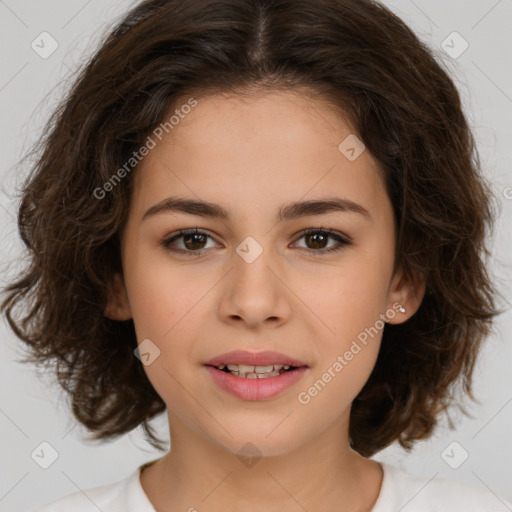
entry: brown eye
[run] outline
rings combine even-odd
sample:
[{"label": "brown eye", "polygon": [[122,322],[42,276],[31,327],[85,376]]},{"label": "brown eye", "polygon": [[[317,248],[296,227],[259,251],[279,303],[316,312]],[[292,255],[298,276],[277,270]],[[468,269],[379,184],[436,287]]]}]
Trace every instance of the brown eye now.
[{"label": "brown eye", "polygon": [[315,232],[313,233],[309,233],[303,236],[309,243],[310,248],[317,249],[324,249],[329,238],[329,236],[323,233]]},{"label": "brown eye", "polygon": [[[306,242],[305,250],[312,254],[320,256],[329,253],[341,250],[344,246],[353,244],[349,240],[333,231],[319,228],[320,229],[311,229],[303,232],[299,240],[303,238]],[[196,229],[182,230],[178,233],[166,239],[161,244],[170,251],[181,253],[196,254],[200,254],[209,247],[206,247],[208,239],[213,239],[208,233],[200,231]],[[330,240],[337,242],[331,247],[328,246]]]},{"label": "brown eye", "polygon": [[198,233],[194,233],[192,234],[188,234],[183,236],[184,246],[185,244],[186,248],[191,250],[198,249],[203,249],[206,241],[206,236],[202,234]]},{"label": "brown eye", "polygon": [[[193,229],[195,230],[183,230],[162,242],[162,245],[170,250],[180,252],[195,252],[199,253],[206,248],[207,240],[212,237],[206,233]],[[182,244],[176,244],[175,241],[182,239]],[[177,245],[177,249],[170,246]]]},{"label": "brown eye", "polygon": [[[350,241],[330,230],[320,229],[310,229],[310,230],[303,232],[300,238],[306,240],[306,245],[305,249],[308,250],[316,255],[321,255],[326,253],[333,252],[340,250],[346,245],[351,245]],[[335,247],[326,248],[328,245],[329,239],[333,239],[338,243],[333,246]]]}]

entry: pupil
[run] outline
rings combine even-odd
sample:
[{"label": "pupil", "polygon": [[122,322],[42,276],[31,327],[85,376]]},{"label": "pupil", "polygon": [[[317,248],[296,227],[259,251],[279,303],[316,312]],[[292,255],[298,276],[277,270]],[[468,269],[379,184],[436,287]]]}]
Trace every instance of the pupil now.
[{"label": "pupil", "polygon": [[319,243],[318,238],[323,239],[323,242],[325,242],[325,235],[317,233],[314,234],[312,234],[308,235],[308,238],[311,239],[315,239],[317,240],[313,242],[313,246],[316,248],[323,248],[323,245],[321,240]]},{"label": "pupil", "polygon": [[[194,245],[198,243],[200,243],[198,244],[204,243],[204,235],[196,233],[194,234],[190,234],[185,236],[184,238],[185,244],[188,249],[197,249],[202,247],[198,247]],[[191,240],[191,239],[194,240],[190,243],[192,243],[192,247],[190,246],[191,244],[186,242]]]}]

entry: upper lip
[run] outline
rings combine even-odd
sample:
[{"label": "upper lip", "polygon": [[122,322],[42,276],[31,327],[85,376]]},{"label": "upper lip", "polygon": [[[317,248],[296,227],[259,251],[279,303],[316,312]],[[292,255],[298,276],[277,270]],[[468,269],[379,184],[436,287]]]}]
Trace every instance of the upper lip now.
[{"label": "upper lip", "polygon": [[240,364],[252,366],[281,365],[287,365],[296,367],[307,366],[307,364],[299,360],[277,352],[271,351],[252,352],[243,350],[236,350],[234,351],[228,352],[215,357],[206,362],[205,365],[218,366],[232,364]]}]

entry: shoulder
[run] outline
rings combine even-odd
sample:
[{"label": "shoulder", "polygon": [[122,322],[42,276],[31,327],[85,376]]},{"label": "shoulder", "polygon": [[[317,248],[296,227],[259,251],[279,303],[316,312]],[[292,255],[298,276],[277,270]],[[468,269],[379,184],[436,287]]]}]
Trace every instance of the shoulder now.
[{"label": "shoulder", "polygon": [[405,512],[506,512],[512,509],[512,505],[486,488],[473,486],[455,479],[439,477],[435,475],[428,477],[419,477],[411,475],[392,465],[381,462],[384,472],[384,477],[379,497],[371,512],[385,512],[393,510],[400,510]]},{"label": "shoulder", "polygon": [[126,478],[109,484],[74,492],[28,512],[98,512],[99,509],[103,512],[154,512],[154,509],[145,494],[140,483],[139,475],[140,471],[140,466]]},{"label": "shoulder", "polygon": [[96,487],[74,492],[53,501],[39,508],[31,510],[27,512],[89,512],[101,510],[104,512],[120,512],[123,508],[123,495],[126,489],[127,480],[123,480],[110,484]]}]

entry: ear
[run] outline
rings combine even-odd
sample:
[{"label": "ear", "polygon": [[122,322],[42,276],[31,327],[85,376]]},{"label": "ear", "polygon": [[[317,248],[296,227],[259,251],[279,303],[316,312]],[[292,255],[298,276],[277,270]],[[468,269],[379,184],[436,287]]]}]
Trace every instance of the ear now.
[{"label": "ear", "polygon": [[419,308],[425,295],[426,283],[424,276],[418,272],[414,272],[411,278],[407,278],[401,267],[395,272],[390,285],[388,295],[388,306],[387,313],[394,312],[393,316],[388,314],[387,324],[400,324],[404,322],[414,315]]},{"label": "ear", "polygon": [[123,278],[119,273],[115,273],[110,288],[108,292],[107,305],[103,314],[110,319],[119,321],[131,319],[132,317],[131,311],[125,286]]}]

